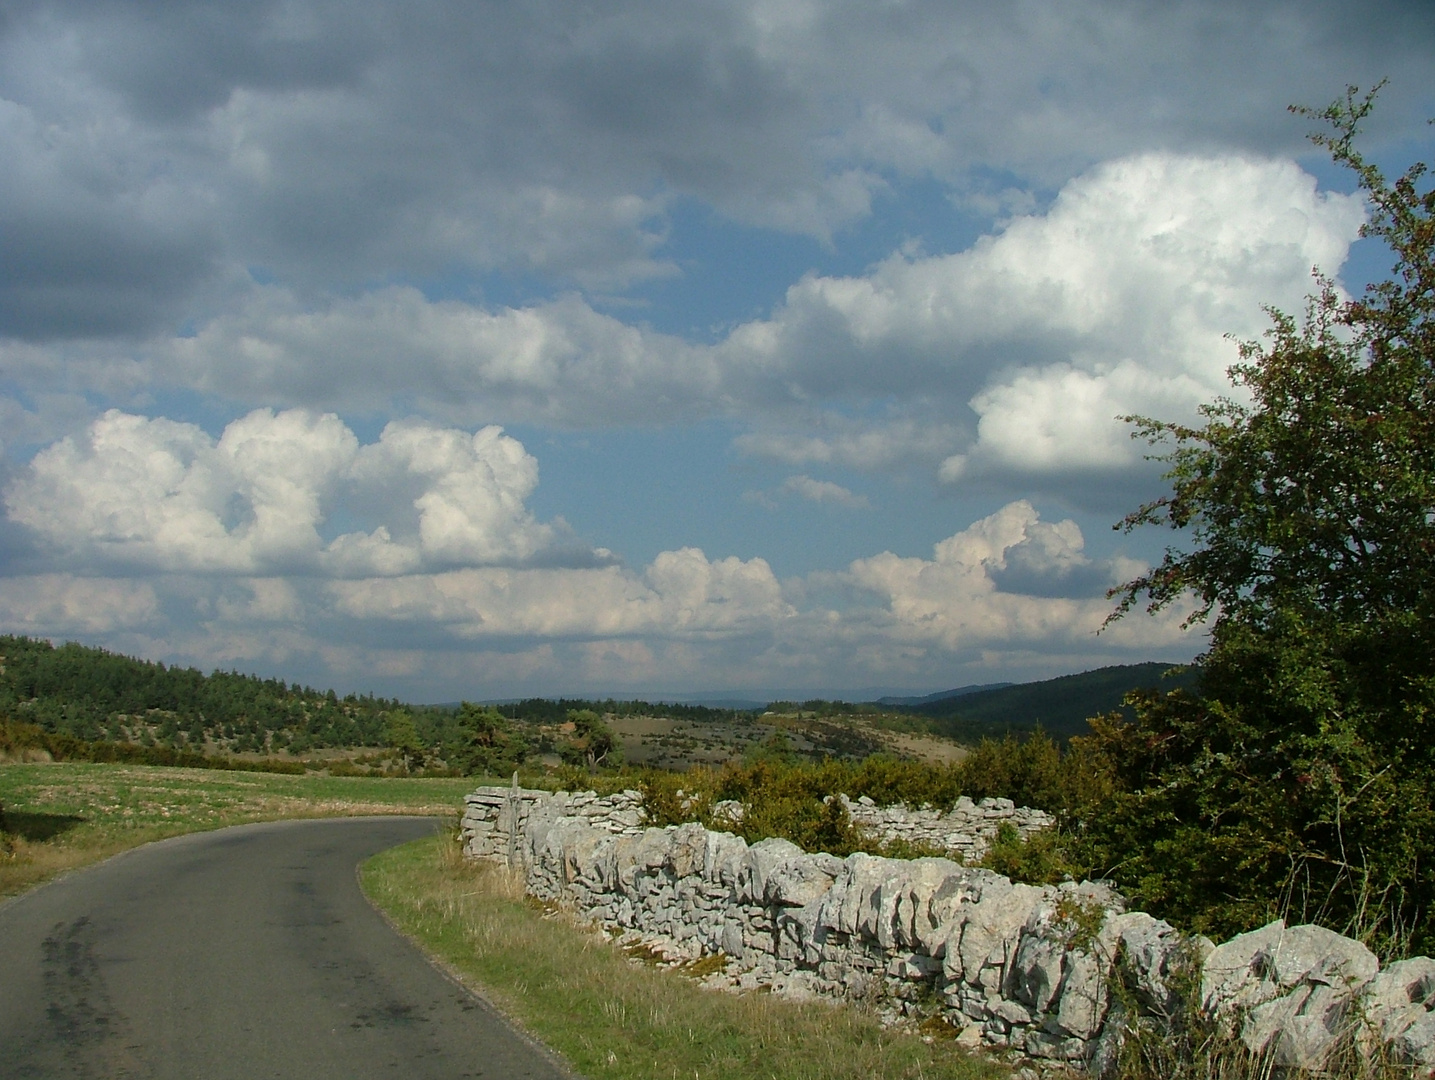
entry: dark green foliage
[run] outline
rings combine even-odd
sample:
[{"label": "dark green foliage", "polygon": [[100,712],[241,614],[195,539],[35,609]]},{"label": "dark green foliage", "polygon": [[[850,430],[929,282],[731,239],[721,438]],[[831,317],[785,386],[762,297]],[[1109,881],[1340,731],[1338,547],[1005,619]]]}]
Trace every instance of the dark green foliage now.
[{"label": "dark green foliage", "polygon": [[782,836],[810,852],[825,852],[842,856],[857,850],[873,850],[869,843],[854,827],[846,810],[839,800],[833,799],[823,802],[797,794],[773,794],[756,801],[736,831],[751,842],[772,836]]},{"label": "dark green foliage", "polygon": [[1190,671],[1159,662],[1120,665],[1036,682],[1000,687],[904,708],[916,717],[929,718],[929,731],[950,738],[975,742],[985,737],[1014,733],[1026,734],[1039,728],[1061,739],[1086,733],[1088,717],[1123,710],[1125,695],[1132,690],[1145,687],[1179,688],[1195,681]]},{"label": "dark green foliage", "polygon": [[0,714],[9,714],[53,733],[87,741],[113,741],[121,724],[131,728],[132,740],[144,742],[144,735],[176,748],[201,746],[208,739],[239,753],[297,743],[302,747],[385,746],[386,713],[399,705],[369,695],[340,698],[332,689],[326,693],[277,680],[217,671],[207,676],[197,670],[147,662],[72,643],[56,647],[47,641],[4,635],[0,640]]},{"label": "dark green foliage", "polygon": [[442,747],[445,758],[468,775],[506,776],[519,768],[529,753],[528,743],[513,728],[507,718],[492,706],[478,706],[464,701],[460,706],[455,720],[457,735],[456,743]]},{"label": "dark green foliage", "polygon": [[596,711],[589,709],[576,709],[566,712],[566,722],[573,725],[572,741],[564,748],[565,760],[585,764],[590,774],[606,763],[618,764],[621,758],[621,750],[615,735]]},{"label": "dark green foliage", "polygon": [[1060,831],[1046,830],[1023,841],[1015,826],[1003,822],[989,847],[981,865],[1016,881],[1034,884],[1054,884],[1087,876],[1088,867],[1071,859],[1071,847]]},{"label": "dark green foliage", "polygon": [[423,745],[412,715],[408,710],[396,709],[389,713],[386,726],[386,736],[387,744],[399,752],[406,772],[423,763]]},{"label": "dark green foliage", "polygon": [[964,793],[973,798],[1006,797],[1021,805],[1043,809],[1056,814],[1070,815],[1080,809],[1100,804],[1112,795],[1114,779],[1111,762],[1089,737],[1072,738],[1064,751],[1040,728],[1024,739],[1009,734],[1001,740],[983,739],[958,768]]},{"label": "dark green foliage", "polygon": [[[684,773],[647,772],[639,781],[650,818],[658,825],[697,819],[737,832],[752,843],[772,836],[784,837],[808,849],[843,855],[856,851],[881,852],[880,844],[857,833],[840,801],[830,798],[839,791],[855,799],[865,795],[882,804],[949,806],[963,793],[960,766],[943,766],[876,756],[858,762],[832,759],[814,764],[775,752],[717,769],[697,768]],[[744,819],[737,825],[710,817],[714,803],[734,799],[745,807]],[[926,854],[930,852],[892,852],[899,855]]]},{"label": "dark green foliage", "polygon": [[1247,343],[1231,377],[1249,392],[1249,404],[1223,400],[1206,407],[1200,428],[1134,417],[1138,434],[1164,447],[1172,493],[1128,516],[1125,528],[1155,523],[1185,531],[1190,544],[1120,590],[1120,614],[1144,599],[1152,610],[1195,596],[1195,618],[1211,621],[1211,647],[1199,665],[1198,693],[1138,695],[1134,722],[1100,727],[1093,737],[1117,776],[1118,794],[1083,813],[1089,855],[1106,864],[1134,900],[1187,926],[1221,935],[1259,923],[1275,911],[1357,933],[1384,949],[1435,947],[1435,574],[1435,196],[1419,163],[1391,184],[1353,149],[1352,140],[1371,103],[1353,92],[1319,115],[1334,131],[1315,139],[1355,173],[1373,211],[1365,233],[1384,240],[1397,257],[1393,276],[1348,303],[1324,280],[1301,322],[1274,310],[1267,344]]}]

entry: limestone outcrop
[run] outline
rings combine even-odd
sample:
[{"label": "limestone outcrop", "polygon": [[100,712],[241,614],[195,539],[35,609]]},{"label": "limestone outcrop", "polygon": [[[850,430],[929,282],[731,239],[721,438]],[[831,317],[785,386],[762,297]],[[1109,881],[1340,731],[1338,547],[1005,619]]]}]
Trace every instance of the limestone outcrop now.
[{"label": "limestone outcrop", "polygon": [[1147,913],[1127,911],[1123,898],[1100,881],[1035,887],[944,858],[900,859],[808,853],[782,838],[754,843],[695,824],[644,829],[639,792],[606,796],[483,787],[468,797],[463,829],[465,850],[471,857],[506,860],[524,872],[531,895],[570,906],[593,921],[677,959],[723,954],[729,965],[713,979],[737,988],[765,986],[795,996],[821,995],[871,1001],[894,1013],[920,1017],[939,1011],[969,1044],[1003,1048],[1100,1072],[1112,1061],[1134,1012],[1160,1022],[1180,1009],[1186,987],[1198,980],[1202,1006],[1228,1021],[1252,1051],[1268,1053],[1277,1065],[1312,1066],[1345,1037],[1368,1049],[1380,1046],[1422,1075],[1435,1068],[1435,961],[1420,957],[1380,968],[1374,956],[1359,943],[1319,927],[1273,924],[1220,945],[1186,937]]}]

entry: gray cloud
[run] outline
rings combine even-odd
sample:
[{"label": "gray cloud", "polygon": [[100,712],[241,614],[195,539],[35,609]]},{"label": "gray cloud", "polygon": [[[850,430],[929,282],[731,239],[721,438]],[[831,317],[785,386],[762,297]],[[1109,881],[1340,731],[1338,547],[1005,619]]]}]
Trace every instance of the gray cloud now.
[{"label": "gray cloud", "polygon": [[[3,463],[10,518],[0,524],[0,609],[15,630],[97,635],[113,646],[204,663],[308,664],[318,681],[380,677],[419,689],[497,681],[514,689],[912,679],[935,685],[1197,646],[1169,624],[1092,639],[1106,606],[1097,593],[1123,566],[1086,556],[1070,522],[1044,523],[1016,490],[1089,505],[1145,473],[1113,415],[1133,409],[1177,417],[1225,388],[1226,333],[1258,334],[1261,302],[1298,306],[1311,264],[1338,267],[1357,223],[1351,200],[1321,197],[1289,159],[1308,149],[1288,102],[1325,103],[1346,83],[1392,78],[1368,135],[1377,153],[1423,135],[1435,73],[1435,9],[1424,3],[987,3],[934,0],[586,5],[304,0],[229,3],[20,0],[0,10],[0,405],[9,452],[46,443],[34,461]],[[681,548],[635,571],[526,509],[537,466],[517,442],[472,431],[496,420],[568,427],[660,424],[715,414],[741,419],[738,453],[800,469],[919,470],[1004,507],[915,559],[885,552],[798,584],[778,582],[767,563]],[[808,274],[763,314],[707,345],[643,326],[634,286],[679,272],[674,208],[695,201],[726,221],[843,244],[915,180],[991,225],[969,249],[925,254],[916,242],[861,270]],[[260,407],[219,434],[156,416],[173,390],[207,416]],[[767,494],[851,503],[857,495],[803,474]],[[327,409],[380,420],[416,413],[366,445]]]},{"label": "gray cloud", "polygon": [[1393,78],[1373,134],[1399,135],[1423,108],[1435,61],[1435,16],[1427,5],[1089,3],[1078,8],[1029,3],[1002,10],[983,3],[669,5],[640,0],[595,11],[577,5],[412,3],[70,4],[57,1],[16,6],[0,28],[0,166],[7,279],[0,283],[0,334],[29,337],[129,334],[183,318],[182,301],[224,268],[258,267],[305,291],[500,269],[609,289],[669,269],[661,256],[669,197],[686,193],[741,221],[824,236],[869,212],[871,194],[893,176],[934,177],[957,192],[981,189],[986,170],[1009,170],[1035,184],[1056,184],[1094,161],[1153,146],[1299,151],[1303,126],[1282,115],[1288,101],[1325,102],[1345,82]]}]

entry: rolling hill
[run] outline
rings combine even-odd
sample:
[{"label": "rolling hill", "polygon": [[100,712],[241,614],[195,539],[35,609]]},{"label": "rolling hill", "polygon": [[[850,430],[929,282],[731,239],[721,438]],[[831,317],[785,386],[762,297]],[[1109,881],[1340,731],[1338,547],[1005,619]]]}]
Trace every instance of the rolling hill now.
[{"label": "rolling hill", "polygon": [[922,703],[892,707],[911,714],[931,718],[933,732],[966,742],[987,735],[1028,732],[1040,726],[1054,737],[1065,738],[1087,732],[1087,718],[1112,711],[1125,711],[1121,700],[1129,690],[1152,687],[1169,690],[1194,684],[1195,671],[1187,667],[1168,677],[1173,665],[1161,661],[1115,666],[1035,682],[935,695]]}]

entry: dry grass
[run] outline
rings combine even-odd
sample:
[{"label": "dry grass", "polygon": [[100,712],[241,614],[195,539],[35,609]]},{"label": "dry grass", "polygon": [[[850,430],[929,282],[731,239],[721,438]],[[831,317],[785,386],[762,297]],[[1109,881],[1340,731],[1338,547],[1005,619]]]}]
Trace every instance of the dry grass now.
[{"label": "dry grass", "polygon": [[467,778],[356,778],[232,772],[110,764],[17,762],[0,765],[0,805],[4,809],[5,827],[0,844],[0,897],[17,894],[62,872],[90,864],[137,845],[175,835],[248,822],[287,818],[399,813],[457,816],[464,795],[476,782]]},{"label": "dry grass", "polygon": [[366,892],[407,934],[534,1035],[566,1057],[578,1071],[594,1080],[671,1080],[675,1077],[782,1080],[972,1080],[1010,1076],[1008,1069],[966,1055],[952,1044],[884,1030],[870,1013],[828,1003],[797,1004],[769,994],[734,995],[704,989],[693,980],[628,959],[611,941],[560,912],[546,910],[523,897],[522,882],[499,867],[463,863],[453,838],[434,838],[387,851],[364,864],[362,879]]}]

